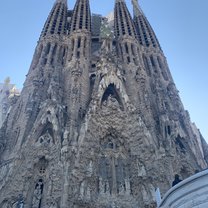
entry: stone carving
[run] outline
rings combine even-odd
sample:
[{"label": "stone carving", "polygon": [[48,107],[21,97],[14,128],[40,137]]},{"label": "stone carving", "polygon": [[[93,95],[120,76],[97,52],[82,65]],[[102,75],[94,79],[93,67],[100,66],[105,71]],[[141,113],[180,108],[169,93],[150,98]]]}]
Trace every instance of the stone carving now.
[{"label": "stone carving", "polygon": [[80,187],[80,193],[79,197],[83,200],[90,200],[91,198],[91,191],[90,187],[86,181],[87,180],[85,180],[81,182]]},{"label": "stone carving", "polygon": [[41,145],[45,147],[50,147],[53,143],[53,139],[48,130],[47,130],[45,134],[39,137],[38,140],[37,145]]},{"label": "stone carving", "polygon": [[87,168],[87,176],[90,177],[92,176],[93,172],[93,163],[90,159],[90,161]]},{"label": "stone carving", "polygon": [[39,208],[41,203],[42,194],[43,188],[43,183],[41,178],[36,185],[33,196],[32,204],[32,208]]},{"label": "stone carving", "polygon": [[[201,135],[194,130],[189,117],[183,107],[172,79],[165,57],[151,28],[146,18],[140,10],[136,0],[132,0],[136,10],[141,15],[134,17],[134,21],[129,13],[124,0],[116,0],[114,22],[109,23],[101,16],[93,14],[91,23],[89,1],[81,0],[77,2],[74,11],[67,11],[67,0],[57,0],[49,17],[38,42],[37,50],[41,48],[42,54],[35,53],[33,63],[39,63],[35,66],[33,65],[28,74],[21,94],[17,101],[11,107],[4,123],[0,131],[0,208],[16,206],[18,193],[23,193],[25,206],[29,208],[82,208],[111,208],[154,207],[153,191],[156,186],[160,188],[162,195],[169,189],[174,173],[178,173],[185,177],[193,174],[196,168],[200,170],[207,167],[208,157],[208,147]],[[158,67],[157,56],[162,60],[162,67]],[[167,74],[167,80],[162,77],[162,71]],[[32,181],[39,179],[33,187]],[[2,102],[3,112],[5,106]]]},{"label": "stone carving", "polygon": [[8,167],[9,169],[8,165],[2,165],[4,166],[0,167],[0,181],[2,181],[6,175],[8,171]]},{"label": "stone carving", "polygon": [[17,202],[13,204],[13,208],[24,208],[24,199],[22,194],[20,194],[18,198],[18,201]]},{"label": "stone carving", "polygon": [[54,198],[49,198],[51,199],[48,199],[46,207],[49,208],[58,208],[57,202],[56,202]]},{"label": "stone carving", "polygon": [[138,176],[145,176],[146,175],[146,171],[144,165],[140,162],[138,162]]},{"label": "stone carving", "polygon": [[120,106],[116,98],[112,97],[112,95],[109,95],[108,99],[105,101],[104,100],[103,106],[111,108],[113,110],[119,109],[120,107]]},{"label": "stone carving", "polygon": [[125,179],[125,190],[126,188],[125,193],[128,195],[132,194],[131,193],[131,187],[129,178]]},{"label": "stone carving", "polygon": [[109,181],[107,180],[102,179],[102,177],[99,177],[99,194],[102,195],[110,196],[110,190]]},{"label": "stone carving", "polygon": [[100,143],[102,150],[102,154],[106,156],[104,156],[100,158],[99,175],[100,173],[99,180],[99,194],[109,196],[113,194],[114,195],[130,195],[131,193],[131,187],[130,183],[128,165],[126,159],[124,155],[123,148],[119,141],[113,137],[116,135],[109,134],[103,140],[102,139]]},{"label": "stone carving", "polygon": [[0,189],[2,189],[8,180],[11,173],[12,168],[12,164],[11,163],[7,163],[3,165],[0,167]]}]

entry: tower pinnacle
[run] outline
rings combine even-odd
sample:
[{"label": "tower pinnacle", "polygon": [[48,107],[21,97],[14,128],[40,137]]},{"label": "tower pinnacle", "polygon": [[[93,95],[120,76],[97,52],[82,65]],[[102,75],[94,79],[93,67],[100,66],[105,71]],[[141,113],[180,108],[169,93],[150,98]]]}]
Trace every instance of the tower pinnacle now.
[{"label": "tower pinnacle", "polygon": [[89,31],[91,30],[91,18],[90,9],[89,0],[77,0],[75,5],[73,14],[71,22],[71,32],[75,31],[76,30],[80,30],[85,29]]},{"label": "tower pinnacle", "polygon": [[56,0],[56,3],[62,3],[67,4],[67,0]]},{"label": "tower pinnacle", "polygon": [[138,0],[132,0],[133,10],[134,17],[135,16],[139,16],[140,14],[144,14],[143,13],[139,5]]},{"label": "tower pinnacle", "polygon": [[115,21],[114,25],[115,29],[115,35],[118,37],[126,35],[137,38],[136,37],[136,32],[135,27],[132,20],[130,13],[126,5],[125,0],[116,0],[115,5],[114,13],[115,15]]},{"label": "tower pinnacle", "polygon": [[[11,107],[7,109],[8,86],[0,85],[0,208],[22,207],[39,208],[59,207],[64,208],[105,208],[120,207],[131,208],[156,207],[155,188],[159,187],[162,195],[169,189],[175,174],[180,175],[184,179],[191,175],[197,170],[202,170],[208,167],[208,146],[198,130],[193,126],[188,113],[183,107],[166,60],[151,26],[138,5],[138,0],[131,0],[134,7],[134,20],[132,17],[124,0],[115,0],[114,21],[108,21],[106,17],[98,14],[91,14],[89,0],[77,0],[73,10],[67,10],[67,0],[53,0],[54,4],[45,24],[34,54],[32,63],[20,96],[10,96]],[[5,86],[6,92],[1,90]],[[114,31],[111,29],[114,22]],[[1,119],[4,115],[3,125]],[[11,94],[16,94],[14,89]]]},{"label": "tower pinnacle", "polygon": [[154,32],[151,26],[148,21],[139,5],[138,0],[132,0],[133,9],[134,17],[134,23],[136,27],[137,33],[139,40],[140,44],[147,47],[152,46],[161,50],[160,45]]},{"label": "tower pinnacle", "polygon": [[56,0],[52,9],[46,21],[46,22],[42,31],[42,35],[40,36],[44,37],[48,35],[54,35],[54,34],[58,35],[62,35],[66,34],[67,16],[67,0]]}]

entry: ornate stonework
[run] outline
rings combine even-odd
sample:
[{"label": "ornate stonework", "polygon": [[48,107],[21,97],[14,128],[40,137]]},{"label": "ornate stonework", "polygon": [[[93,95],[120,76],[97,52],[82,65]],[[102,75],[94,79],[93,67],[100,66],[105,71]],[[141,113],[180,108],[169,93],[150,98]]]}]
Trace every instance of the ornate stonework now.
[{"label": "ornate stonework", "polygon": [[91,16],[88,0],[78,0],[73,11],[68,10],[66,0],[57,0],[54,5],[44,27],[37,45],[31,66],[20,97],[13,103],[10,111],[0,131],[0,207],[53,208],[156,208],[155,190],[158,186],[163,194],[169,189],[176,173],[185,178],[193,174],[196,169],[200,170],[207,167],[208,159],[208,147],[200,133],[191,122],[188,113],[183,107],[171,75],[164,55],[152,28],[138,5],[133,0],[135,13],[133,20],[124,1],[120,0],[115,3],[114,28],[112,32],[112,22],[98,15]]}]

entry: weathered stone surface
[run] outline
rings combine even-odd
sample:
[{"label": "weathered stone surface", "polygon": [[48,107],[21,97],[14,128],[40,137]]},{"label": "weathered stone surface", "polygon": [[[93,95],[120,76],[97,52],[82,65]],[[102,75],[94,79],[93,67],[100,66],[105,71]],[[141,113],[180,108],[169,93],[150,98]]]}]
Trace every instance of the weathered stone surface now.
[{"label": "weathered stone surface", "polygon": [[[116,1],[115,10],[115,29],[113,35],[111,26],[105,18],[100,24],[93,25],[94,37],[91,31],[91,18],[88,0],[79,0],[73,11],[67,12],[67,5],[65,0],[58,0],[55,4],[47,20],[35,51],[32,63],[20,97],[12,107],[4,124],[0,131],[0,207],[13,207],[17,206],[47,208],[79,208],[83,207],[110,208],[156,208],[154,193],[158,186],[163,194],[169,189],[176,172],[185,178],[193,174],[196,169],[200,170],[207,167],[208,148],[206,143],[198,131],[191,122],[188,113],[184,109],[173,81],[165,58],[154,33],[139,7],[133,22],[124,1]],[[100,16],[96,19],[94,15],[94,21],[103,20]],[[144,36],[144,31],[148,36],[147,41]],[[96,33],[101,30],[101,34]]]}]

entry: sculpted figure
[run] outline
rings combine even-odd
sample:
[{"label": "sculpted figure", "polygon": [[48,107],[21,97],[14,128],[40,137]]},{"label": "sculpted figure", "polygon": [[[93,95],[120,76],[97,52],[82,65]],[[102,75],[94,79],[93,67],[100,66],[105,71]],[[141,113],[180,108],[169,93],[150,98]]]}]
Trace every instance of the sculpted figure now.
[{"label": "sculpted figure", "polygon": [[32,208],[39,208],[41,202],[42,194],[42,188],[43,184],[41,180],[39,180],[39,182],[37,184],[35,189],[33,198],[32,203]]},{"label": "sculpted figure", "polygon": [[40,144],[45,147],[49,146],[49,144],[50,146],[52,142],[52,138],[49,132],[48,131],[38,139],[39,144]]},{"label": "sculpted figure", "polygon": [[47,208],[57,208],[57,204],[55,200],[53,198],[51,199],[47,202]]},{"label": "sculpted figure", "polygon": [[102,179],[100,176],[99,181],[99,191],[102,196],[104,194],[105,184],[104,184]]}]

